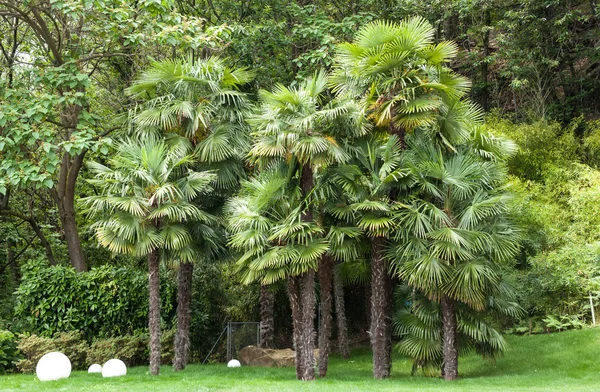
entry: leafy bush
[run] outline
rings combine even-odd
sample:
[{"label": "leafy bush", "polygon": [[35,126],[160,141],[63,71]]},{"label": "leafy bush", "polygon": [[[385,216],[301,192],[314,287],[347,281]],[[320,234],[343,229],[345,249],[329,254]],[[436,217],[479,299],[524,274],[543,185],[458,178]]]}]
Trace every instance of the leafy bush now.
[{"label": "leafy bush", "polygon": [[543,321],[545,324],[547,331],[552,332],[559,332],[564,330],[573,329],[581,329],[586,325],[580,319],[580,317],[576,316],[565,315],[561,316],[554,316],[550,315],[543,319]]},{"label": "leafy bush", "polygon": [[0,374],[12,371],[14,368],[14,363],[21,358],[20,357],[17,347],[16,338],[14,334],[6,330],[2,330],[4,331],[0,331]]},{"label": "leafy bush", "polygon": [[[116,267],[104,265],[84,273],[77,273],[73,268],[60,266],[50,267],[34,263],[30,263],[23,267],[23,279],[16,293],[15,315],[20,321],[20,327],[24,331],[48,337],[57,332],[72,331],[82,331],[84,337],[89,341],[95,337],[106,337],[132,334],[147,327],[148,308],[147,275],[146,271],[125,267]],[[167,329],[172,323],[176,298],[174,285],[164,273],[161,282],[162,312]]]},{"label": "leafy bush", "polygon": [[23,354],[26,357],[16,363],[17,368],[23,372],[33,372],[40,358],[48,352],[57,351],[61,352],[67,356],[71,362],[73,369],[86,369],[86,357],[89,347],[87,343],[83,338],[82,332],[68,332],[58,333],[52,338],[35,335],[26,336],[21,334],[17,347]]},{"label": "leafy bush", "polygon": [[[134,335],[127,335],[105,339],[97,339],[90,345],[86,360],[89,366],[94,363],[102,364],[112,358],[117,358],[123,361],[128,367],[133,366],[147,365],[149,356],[148,348],[149,342],[149,338],[147,334],[138,334]],[[174,356],[174,342],[175,330],[162,331],[161,338],[161,362],[164,364],[172,363]]]},{"label": "leafy bush", "polygon": [[[143,333],[96,340],[90,345],[84,340],[81,332],[69,332],[67,333],[57,333],[53,338],[34,335],[21,335],[17,347],[24,354],[25,358],[15,363],[17,367],[21,372],[33,372],[40,358],[45,354],[52,351],[58,351],[64,353],[71,362],[73,369],[83,370],[93,363],[103,364],[108,360],[114,358],[121,359],[128,366],[134,366],[147,365],[149,356],[148,348],[149,340],[148,335]],[[162,363],[167,364],[173,362],[174,352],[174,342],[175,330],[168,330],[162,332],[161,339]]]},{"label": "leafy bush", "polygon": [[122,360],[128,367],[133,366],[138,366],[147,363],[147,350],[148,340],[146,335],[126,335],[118,337],[95,340],[90,346],[87,356],[87,363],[90,364],[96,363],[101,364],[112,358],[117,358]]}]

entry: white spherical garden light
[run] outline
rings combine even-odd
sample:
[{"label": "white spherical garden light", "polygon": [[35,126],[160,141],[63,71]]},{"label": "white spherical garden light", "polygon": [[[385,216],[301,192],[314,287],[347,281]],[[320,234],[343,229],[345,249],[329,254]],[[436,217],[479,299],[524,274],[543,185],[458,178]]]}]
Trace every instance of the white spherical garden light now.
[{"label": "white spherical garden light", "polygon": [[68,357],[62,353],[58,352],[51,352],[44,355],[37,364],[36,369],[36,375],[40,381],[46,381],[57,380],[69,377],[72,369],[71,363]]},{"label": "white spherical garden light", "polygon": [[88,373],[102,373],[102,366],[98,364],[92,364],[88,369]]},{"label": "white spherical garden light", "polygon": [[114,377],[125,376],[127,372],[127,368],[124,362],[118,359],[110,359],[103,365],[102,370],[102,377]]},{"label": "white spherical garden light", "polygon": [[236,368],[241,367],[241,363],[237,360],[235,359],[233,359],[229,361],[227,365],[230,368]]}]

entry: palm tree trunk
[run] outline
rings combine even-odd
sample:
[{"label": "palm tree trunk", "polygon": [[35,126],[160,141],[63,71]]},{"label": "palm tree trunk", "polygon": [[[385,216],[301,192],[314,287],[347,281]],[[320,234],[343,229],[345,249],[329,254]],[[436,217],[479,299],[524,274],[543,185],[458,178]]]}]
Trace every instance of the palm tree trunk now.
[{"label": "palm tree trunk", "polygon": [[349,358],[350,354],[347,327],[347,321],[345,311],[345,305],[343,287],[342,283],[338,274],[334,272],[334,290],[336,311],[338,343],[338,349],[342,357],[345,359]]},{"label": "palm tree trunk", "polygon": [[179,268],[178,275],[178,293],[177,316],[177,330],[174,345],[175,356],[173,366],[174,371],[183,370],[188,362],[189,356],[190,342],[191,306],[191,298],[193,271],[193,263],[182,263]]},{"label": "palm tree trunk", "polygon": [[328,359],[330,351],[331,326],[332,322],[332,292],[333,270],[334,265],[332,257],[326,256],[321,257],[321,264],[318,271],[318,275],[320,284],[321,311],[320,324],[320,334],[318,343],[319,351],[319,377],[325,377],[328,369]]},{"label": "palm tree trunk", "polygon": [[385,334],[385,353],[386,357],[385,359],[385,363],[389,364],[389,369],[388,373],[391,373],[392,359],[392,351],[393,347],[392,340],[392,325],[391,320],[393,312],[393,293],[397,282],[396,279],[392,278],[386,268],[386,275],[385,273],[387,287],[385,301],[386,308],[385,313],[387,317],[386,329]]},{"label": "palm tree trunk", "polygon": [[315,379],[315,360],[314,356],[315,342],[315,330],[314,326],[315,312],[315,274],[314,270],[310,270],[300,276],[301,286],[301,300],[302,318],[299,344],[297,348],[302,358],[303,368],[301,374],[301,381],[311,381]]},{"label": "palm tree trunk", "polygon": [[441,302],[443,321],[443,339],[442,343],[443,355],[442,373],[445,380],[456,380],[458,377],[458,353],[457,330],[456,307],[456,301],[448,296],[444,296]]},{"label": "palm tree trunk", "polygon": [[[315,338],[314,317],[315,319],[315,271],[311,269],[299,276],[300,281],[299,290],[301,305],[301,315],[300,330],[298,336],[299,340],[296,343],[296,349],[300,356],[301,360],[300,379],[304,381],[315,380],[315,360],[314,356]],[[302,165],[301,182],[302,195],[305,202],[314,185],[314,177],[312,169],[308,164]],[[313,215],[308,205],[302,215],[302,221],[307,222],[312,221]],[[297,365],[297,376],[298,374],[298,363]]]},{"label": "palm tree trunk", "polygon": [[387,273],[384,259],[383,258],[383,247],[385,239],[382,237],[375,237],[372,241],[372,274],[371,317],[370,336],[373,353],[373,374],[376,379],[386,378],[390,376],[391,368],[391,359],[388,353],[388,335],[391,330],[390,325],[390,319],[387,313],[388,309],[387,298],[389,294]]},{"label": "palm tree trunk", "polygon": [[301,380],[304,367],[303,358],[299,349],[301,332],[302,317],[302,313],[300,297],[300,278],[296,276],[288,276],[288,293],[292,315],[293,333],[293,339],[296,361],[296,375],[297,379]]},{"label": "palm tree trunk", "polygon": [[150,350],[150,373],[153,375],[158,375],[160,370],[161,347],[160,344],[160,293],[159,266],[159,255],[158,250],[153,250],[148,256],[149,280],[149,320]]},{"label": "palm tree trunk", "polygon": [[273,348],[274,320],[274,296],[273,294],[267,285],[261,285],[260,298],[260,346],[263,348]]}]

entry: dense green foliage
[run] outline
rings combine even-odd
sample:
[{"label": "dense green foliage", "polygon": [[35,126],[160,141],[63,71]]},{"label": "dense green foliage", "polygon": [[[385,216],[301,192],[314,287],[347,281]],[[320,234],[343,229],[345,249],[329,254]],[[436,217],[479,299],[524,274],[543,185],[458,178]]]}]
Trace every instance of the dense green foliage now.
[{"label": "dense green foliage", "polygon": [[[147,297],[147,276],[143,271],[129,267],[115,267],[108,265],[102,266],[85,273],[77,273],[71,268],[59,266],[55,267],[44,266],[39,263],[29,263],[23,269],[23,281],[16,292],[15,329],[49,337],[58,332],[80,331],[86,340],[90,340],[95,337],[107,337],[134,333],[147,327],[148,304]],[[165,325],[171,326],[174,309],[174,284],[164,276],[162,283],[162,306]]]},{"label": "dense green foliage", "polygon": [[88,349],[88,345],[84,339],[82,333],[77,330],[72,332],[60,332],[51,337],[44,337],[33,334],[28,336],[22,335],[19,340],[18,347],[24,358],[15,364],[20,371],[30,373],[35,371],[35,367],[42,356],[49,352],[56,351],[62,352],[69,358],[73,369],[86,369],[86,356]]},{"label": "dense green foliage", "polygon": [[[118,358],[125,362],[127,366],[140,366],[148,363],[148,334],[138,333],[134,335],[126,334],[113,338],[95,339],[92,343],[88,343],[80,331],[55,333],[52,337],[46,337],[35,335],[20,335],[18,342],[18,349],[24,358],[15,363],[16,367],[25,374],[34,372],[39,359],[48,352],[57,351],[64,353],[70,360],[73,370],[84,370],[94,363],[103,364],[110,359]],[[165,362],[170,362],[173,357],[173,348],[174,330],[169,330],[161,335],[161,343],[163,347],[162,358]]]},{"label": "dense green foliage", "polygon": [[9,331],[5,330],[0,330],[0,374],[4,374],[13,370],[16,362],[20,359],[19,356],[20,356],[17,347],[17,338],[14,334]]}]

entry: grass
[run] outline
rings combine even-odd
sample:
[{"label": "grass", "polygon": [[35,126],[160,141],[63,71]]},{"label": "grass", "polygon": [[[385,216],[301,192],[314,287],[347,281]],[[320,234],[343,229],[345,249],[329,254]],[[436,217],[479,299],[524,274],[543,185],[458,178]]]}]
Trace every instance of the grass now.
[{"label": "grass", "polygon": [[394,357],[392,378],[384,380],[372,380],[371,357],[367,350],[355,350],[350,361],[332,355],[328,376],[314,382],[305,383],[295,380],[295,372],[293,368],[276,369],[249,367],[228,370],[224,364],[210,365],[190,365],[183,372],[175,373],[167,366],[163,367],[159,377],[149,376],[146,367],[130,368],[126,377],[106,379],[97,374],[90,375],[81,371],[72,372],[70,379],[42,383],[30,374],[0,376],[0,391],[124,391],[128,392],[155,391],[191,392],[210,391],[327,391],[441,391],[527,391],[599,391],[600,353],[600,328],[571,331],[546,335],[522,336],[508,336],[510,346],[505,356],[493,364],[483,361],[477,356],[462,358],[459,365],[460,381],[446,382],[438,378],[410,377],[411,363],[406,358]]}]

